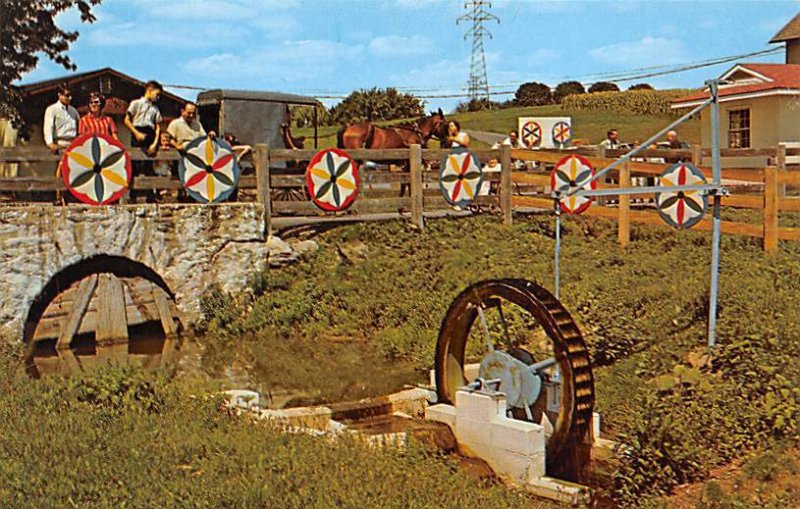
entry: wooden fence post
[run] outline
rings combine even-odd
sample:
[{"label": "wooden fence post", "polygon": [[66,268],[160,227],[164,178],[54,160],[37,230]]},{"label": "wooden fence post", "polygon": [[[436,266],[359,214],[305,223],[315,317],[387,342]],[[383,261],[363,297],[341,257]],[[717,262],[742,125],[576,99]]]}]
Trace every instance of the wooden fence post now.
[{"label": "wooden fence post", "polygon": [[[787,149],[786,145],[781,143],[782,144],[778,144],[776,152],[776,163],[778,173],[786,171],[786,153]],[[778,196],[783,199],[786,195],[786,184],[780,184],[778,188]]]},{"label": "wooden fence post", "polygon": [[692,164],[696,167],[700,167],[702,164],[702,154],[700,145],[694,145],[692,148]]},{"label": "wooden fence post", "polygon": [[271,216],[271,197],[269,167],[269,150],[267,144],[257,144],[254,155],[256,171],[257,194],[258,202],[262,204],[264,209],[265,232],[268,239],[272,235]]},{"label": "wooden fence post", "polygon": [[778,170],[774,167],[767,167],[764,171],[764,213],[763,217],[764,223],[764,249],[767,253],[776,252],[778,245]]},{"label": "wooden fence post", "polygon": [[409,149],[410,183],[411,205],[411,216],[412,224],[416,225],[420,230],[424,230],[423,199],[424,192],[423,187],[422,162],[422,147],[418,144],[412,144]]},{"label": "wooden fence post", "polygon": [[[618,236],[621,247],[625,248],[628,244],[630,240],[630,195],[620,195],[618,205]],[[622,189],[630,187],[631,178],[630,177],[630,165],[627,161],[619,168],[619,182],[618,186]]]},{"label": "wooden fence post", "polygon": [[[606,158],[606,147],[603,145],[598,145],[595,150],[596,157],[601,158]],[[610,200],[606,197],[599,196],[595,198],[596,204],[599,206],[606,206]],[[602,178],[602,183],[605,184],[609,183],[609,179],[608,174]]]},{"label": "wooden fence post", "polygon": [[511,173],[512,169],[511,164],[511,149],[510,145],[501,144],[500,149],[501,176],[500,191],[500,205],[502,213],[502,224],[507,225],[512,224],[512,186]]}]

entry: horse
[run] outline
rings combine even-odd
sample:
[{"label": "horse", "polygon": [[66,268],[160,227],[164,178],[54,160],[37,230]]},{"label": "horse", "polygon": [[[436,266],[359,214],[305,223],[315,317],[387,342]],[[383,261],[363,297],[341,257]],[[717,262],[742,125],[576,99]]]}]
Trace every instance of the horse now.
[{"label": "horse", "polygon": [[387,127],[380,127],[368,122],[361,122],[343,126],[337,133],[337,147],[345,149],[361,149],[407,148],[414,144],[427,145],[428,140],[434,137],[441,139],[446,129],[446,121],[444,113],[440,110],[412,123],[405,123]]},{"label": "horse", "polygon": [[[434,137],[440,140],[446,139],[447,120],[440,107],[437,112],[433,112],[426,116],[412,123],[405,123],[387,127],[380,127],[368,122],[361,122],[343,126],[337,133],[337,147],[344,149],[358,149],[362,148],[375,149],[408,148],[415,143],[427,148],[428,140]],[[408,184],[400,184],[400,196],[404,195]],[[410,171],[404,161],[398,161],[398,165],[404,167],[404,171]]]}]

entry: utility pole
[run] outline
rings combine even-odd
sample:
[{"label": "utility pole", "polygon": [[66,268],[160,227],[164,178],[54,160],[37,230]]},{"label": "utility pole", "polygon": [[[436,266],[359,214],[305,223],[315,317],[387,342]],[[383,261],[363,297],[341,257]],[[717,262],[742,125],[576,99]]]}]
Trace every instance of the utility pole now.
[{"label": "utility pole", "polygon": [[466,20],[471,22],[471,28],[465,33],[464,38],[472,37],[472,49],[470,74],[468,85],[469,101],[473,102],[481,99],[490,100],[484,50],[483,39],[484,35],[492,38],[491,34],[484,26],[484,22],[491,21],[499,22],[499,18],[489,13],[488,9],[492,7],[491,2],[484,0],[467,0],[464,5],[468,13],[457,18],[457,25]]}]

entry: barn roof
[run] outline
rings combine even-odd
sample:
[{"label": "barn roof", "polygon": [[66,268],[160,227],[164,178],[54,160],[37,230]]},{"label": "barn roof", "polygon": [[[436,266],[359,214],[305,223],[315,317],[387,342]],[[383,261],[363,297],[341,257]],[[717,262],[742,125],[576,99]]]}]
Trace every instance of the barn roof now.
[{"label": "barn roof", "polygon": [[[800,64],[738,64],[723,74],[720,80],[732,80],[734,83],[721,85],[719,89],[720,101],[733,100],[745,97],[785,94],[800,94]],[[699,91],[693,94],[676,99],[672,104],[672,109],[694,106],[709,98],[711,94],[707,91]]]},{"label": "barn roof", "polygon": [[281,103],[297,105],[319,105],[319,101],[315,98],[306,96],[276,92],[222,89],[206,90],[198,94],[197,99],[198,105],[206,105],[218,103],[225,99],[234,100]]},{"label": "barn roof", "polygon": [[782,42],[796,39],[800,39],[800,14],[798,14],[785,25],[769,42],[774,43]]},{"label": "barn roof", "polygon": [[[89,80],[107,74],[113,75],[123,80],[138,86],[144,87],[146,82],[144,82],[111,68],[107,67],[101,69],[74,74],[61,77],[27,84],[18,87],[26,95],[35,95],[56,89],[60,84],[65,83],[72,85],[79,82]],[[182,103],[187,101],[183,98],[164,90],[161,95]]]}]

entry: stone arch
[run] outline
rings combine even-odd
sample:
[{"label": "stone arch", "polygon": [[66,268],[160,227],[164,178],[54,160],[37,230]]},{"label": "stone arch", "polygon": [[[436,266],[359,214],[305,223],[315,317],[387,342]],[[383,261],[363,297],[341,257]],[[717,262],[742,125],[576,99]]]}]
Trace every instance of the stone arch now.
[{"label": "stone arch", "polygon": [[[177,323],[173,328],[174,294],[162,277],[147,265],[126,257],[111,255],[94,255],[64,267],[51,277],[30,305],[24,324],[23,341],[28,346],[29,360],[45,345],[56,353],[54,340],[42,341],[42,329],[36,330],[40,323],[45,330],[50,325],[61,325],[62,335],[67,318],[56,319],[57,323],[53,324],[53,307],[63,306],[67,290],[73,291],[88,279],[93,279],[95,283],[86,295],[92,295],[94,307],[84,307],[88,316],[97,316],[99,301],[109,302],[94,291],[101,292],[107,281],[114,280],[119,297],[111,300],[120,303],[118,320],[123,324],[120,337],[124,338],[123,357],[127,359],[129,346],[132,353],[142,353],[134,349],[134,336],[160,337],[159,353],[166,352],[165,341],[172,341],[171,336],[178,332]],[[144,285],[149,289],[143,294],[151,297],[148,307],[157,309],[152,317],[146,318],[142,325],[131,325],[131,309],[136,317],[144,309],[144,317],[148,316],[146,310],[148,306],[130,299],[134,286],[128,287],[133,280]],[[80,317],[81,327],[90,327],[90,349],[100,356],[100,338],[96,343],[88,318],[84,318],[76,311],[74,315]],[[75,355],[82,346],[85,334],[76,334],[74,344],[70,338],[70,344],[76,345]],[[77,359],[71,352],[59,352],[59,358],[65,353],[74,362],[72,367],[78,367]],[[158,317],[168,315],[171,322],[167,324]],[[163,309],[170,309],[164,313],[159,312],[158,304],[163,304]],[[37,376],[34,369],[30,361],[28,371]],[[160,357],[164,362],[168,355]],[[56,327],[55,337],[59,334]],[[96,325],[101,320],[96,318]],[[153,297],[156,293],[161,297]]]}]

